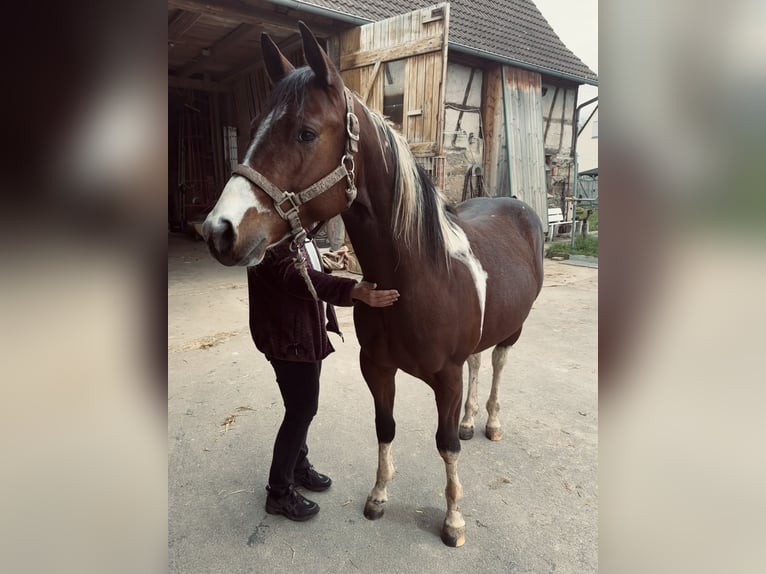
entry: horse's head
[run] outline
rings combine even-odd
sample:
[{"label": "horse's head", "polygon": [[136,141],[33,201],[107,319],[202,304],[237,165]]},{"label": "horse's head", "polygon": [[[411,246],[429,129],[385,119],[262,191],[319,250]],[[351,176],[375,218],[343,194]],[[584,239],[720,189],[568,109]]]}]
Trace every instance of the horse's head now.
[{"label": "horse's head", "polygon": [[243,161],[227,183],[216,205],[204,222],[203,235],[212,254],[224,265],[254,265],[260,262],[268,248],[291,236],[299,239],[302,231],[343,211],[353,198],[353,159],[358,131],[356,116],[347,116],[347,107],[352,105],[338,72],[310,30],[301,21],[300,28],[307,67],[294,69],[267,34],[261,36],[265,67],[275,85],[268,106],[252,123],[250,144]]}]

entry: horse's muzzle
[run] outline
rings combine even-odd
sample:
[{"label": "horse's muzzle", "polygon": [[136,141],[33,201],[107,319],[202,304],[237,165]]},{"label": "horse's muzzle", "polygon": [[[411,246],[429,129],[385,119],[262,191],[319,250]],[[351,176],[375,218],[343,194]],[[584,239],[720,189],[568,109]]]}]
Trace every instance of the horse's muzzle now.
[{"label": "horse's muzzle", "polygon": [[211,213],[206,219],[202,227],[202,234],[212,255],[221,263],[228,266],[232,266],[238,263],[235,253],[235,245],[237,238],[237,233],[235,228],[231,221],[224,217],[219,216],[213,217]]}]

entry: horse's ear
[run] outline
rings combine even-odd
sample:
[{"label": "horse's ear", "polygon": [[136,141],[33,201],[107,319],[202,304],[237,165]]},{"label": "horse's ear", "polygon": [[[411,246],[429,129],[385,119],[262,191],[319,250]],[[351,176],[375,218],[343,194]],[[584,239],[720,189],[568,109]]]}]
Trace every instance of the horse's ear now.
[{"label": "horse's ear", "polygon": [[267,72],[272,81],[276,84],[289,73],[294,70],[294,66],[286,59],[272,39],[267,33],[261,33],[261,44],[264,61]]},{"label": "horse's ear", "polygon": [[307,62],[317,77],[324,85],[329,86],[335,83],[340,79],[337,70],[317,41],[313,33],[303,21],[298,22],[299,27],[302,38],[304,54]]}]

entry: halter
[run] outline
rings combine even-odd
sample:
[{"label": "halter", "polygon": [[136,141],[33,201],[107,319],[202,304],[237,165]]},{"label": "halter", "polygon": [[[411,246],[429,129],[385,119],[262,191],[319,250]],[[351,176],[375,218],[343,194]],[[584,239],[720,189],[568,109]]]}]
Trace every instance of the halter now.
[{"label": "halter", "polygon": [[[346,141],[345,152],[338,167],[329,174],[307,188],[297,193],[281,190],[263,175],[247,165],[239,164],[233,169],[232,173],[243,177],[262,190],[273,199],[275,211],[291,225],[291,247],[296,253],[294,260],[295,265],[303,277],[313,297],[317,300],[317,294],[308,276],[305,257],[299,247],[303,244],[311,241],[310,235],[302,226],[299,216],[299,207],[330,189],[346,177],[346,190],[347,208],[351,206],[357,195],[355,180],[355,166],[353,154],[357,152],[360,130],[358,117],[354,113],[353,99],[348,89],[344,88],[346,112]],[[316,232],[322,224],[311,231]],[[283,209],[286,203],[287,209]]]}]

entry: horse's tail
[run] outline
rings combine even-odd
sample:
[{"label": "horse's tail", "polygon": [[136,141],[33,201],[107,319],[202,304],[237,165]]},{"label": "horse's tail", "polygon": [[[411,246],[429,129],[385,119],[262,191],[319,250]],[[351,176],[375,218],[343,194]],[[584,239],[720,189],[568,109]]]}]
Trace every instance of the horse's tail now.
[{"label": "horse's tail", "polygon": [[531,209],[527,209],[526,212],[530,219],[530,223],[533,249],[535,260],[535,274],[537,282],[537,294],[538,296],[542,288],[544,277],[544,254],[545,236],[546,232],[543,226],[541,219]]}]

